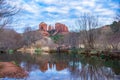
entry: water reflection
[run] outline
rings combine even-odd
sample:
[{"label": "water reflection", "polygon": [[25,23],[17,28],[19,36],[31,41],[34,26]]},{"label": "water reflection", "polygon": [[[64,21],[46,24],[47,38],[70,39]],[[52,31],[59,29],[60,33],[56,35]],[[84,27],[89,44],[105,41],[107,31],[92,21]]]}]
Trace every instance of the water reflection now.
[{"label": "water reflection", "polygon": [[[27,80],[119,80],[120,78],[120,73],[119,69],[120,65],[120,61],[119,60],[115,61],[110,60],[108,61],[103,60],[99,58],[93,57],[86,57],[82,55],[80,55],[74,54],[76,55],[70,54],[60,54],[42,55],[24,55],[26,54],[22,55],[18,54],[22,57],[18,57],[18,55],[5,55],[0,56],[0,61],[11,61],[16,61],[17,64],[21,66],[21,68],[22,68],[29,73],[28,77],[24,79]],[[3,78],[6,80],[10,80],[10,78]],[[9,58],[6,60],[6,56]],[[106,63],[107,61],[107,65]],[[23,78],[22,80],[24,80]]]}]

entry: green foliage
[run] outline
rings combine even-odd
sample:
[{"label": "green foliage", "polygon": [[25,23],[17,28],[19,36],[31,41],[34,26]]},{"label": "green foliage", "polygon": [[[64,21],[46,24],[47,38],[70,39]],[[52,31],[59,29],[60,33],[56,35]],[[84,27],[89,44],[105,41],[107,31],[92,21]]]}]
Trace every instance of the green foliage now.
[{"label": "green foliage", "polygon": [[71,51],[71,53],[73,53],[77,54],[78,53],[78,49],[76,48],[72,48]]},{"label": "green foliage", "polygon": [[85,51],[85,49],[80,48],[78,51],[78,53],[84,53]]},{"label": "green foliage", "polygon": [[97,54],[97,50],[92,50],[91,49],[90,54]]},{"label": "green foliage", "polygon": [[9,50],[8,51],[9,54],[13,54],[14,52],[15,51],[11,49]]},{"label": "green foliage", "polygon": [[103,54],[100,55],[101,59],[105,59],[105,55]]},{"label": "green foliage", "polygon": [[63,39],[64,36],[59,34],[53,36],[51,36],[51,38],[56,44],[59,40]]},{"label": "green foliage", "polygon": [[11,62],[17,66],[19,66],[19,64],[15,61],[13,61]]},{"label": "green foliage", "polygon": [[36,48],[35,51],[36,54],[41,54],[42,50],[40,48]]},{"label": "green foliage", "polygon": [[113,32],[115,33],[120,31],[120,22],[118,22],[114,21],[110,26]]}]

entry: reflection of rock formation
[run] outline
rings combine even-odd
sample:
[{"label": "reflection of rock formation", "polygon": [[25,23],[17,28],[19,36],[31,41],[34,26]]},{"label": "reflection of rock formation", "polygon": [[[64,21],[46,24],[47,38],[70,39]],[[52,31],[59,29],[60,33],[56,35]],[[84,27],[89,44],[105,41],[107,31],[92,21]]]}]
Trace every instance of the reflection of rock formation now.
[{"label": "reflection of rock formation", "polygon": [[0,77],[4,77],[2,78],[6,77],[17,78],[23,78],[27,76],[27,73],[21,68],[17,66],[11,62],[0,62]]},{"label": "reflection of rock formation", "polygon": [[[66,68],[67,68],[68,64],[65,62],[58,62],[54,63],[42,62],[44,63],[40,64],[40,69],[43,73],[44,72],[49,69],[50,68],[51,69],[53,69],[54,66],[56,66],[56,70],[58,71],[63,70]],[[47,67],[49,66],[49,68]]]},{"label": "reflection of rock formation", "polygon": [[68,64],[67,66],[67,63],[63,62],[57,62],[56,65],[56,70],[59,71],[64,69],[67,68]]},{"label": "reflection of rock formation", "polygon": [[52,63],[49,63],[49,68],[52,69],[53,65]]},{"label": "reflection of rock formation", "polygon": [[44,71],[48,70],[48,62],[43,62],[45,63],[40,64],[40,69],[42,72],[46,72]]}]

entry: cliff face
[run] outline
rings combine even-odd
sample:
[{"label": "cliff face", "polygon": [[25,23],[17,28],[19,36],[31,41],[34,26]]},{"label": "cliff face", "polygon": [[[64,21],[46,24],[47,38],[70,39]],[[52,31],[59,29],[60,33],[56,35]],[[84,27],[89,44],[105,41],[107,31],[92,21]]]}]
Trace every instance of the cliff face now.
[{"label": "cliff face", "polygon": [[47,31],[47,24],[43,22],[42,21],[39,25],[39,30],[46,31]]},{"label": "cliff face", "polygon": [[[43,36],[49,36],[49,33],[47,33],[52,31],[53,35],[55,33],[57,34],[58,33],[62,33],[69,32],[68,28],[65,24],[59,23],[55,23],[55,26],[51,26],[51,25],[48,26],[45,22],[41,22],[39,25],[39,30],[42,32]],[[54,33],[53,33],[53,32],[54,32]]]},{"label": "cliff face", "polygon": [[47,31],[47,24],[43,22],[42,21],[39,25],[39,30],[40,30],[42,35],[45,36],[49,36],[49,33]]},{"label": "cliff face", "polygon": [[50,25],[48,27],[48,31],[50,31],[54,29],[54,27]]},{"label": "cliff face", "polygon": [[68,28],[65,24],[57,23],[55,25],[55,30],[61,33],[62,32],[69,32],[68,29]]}]

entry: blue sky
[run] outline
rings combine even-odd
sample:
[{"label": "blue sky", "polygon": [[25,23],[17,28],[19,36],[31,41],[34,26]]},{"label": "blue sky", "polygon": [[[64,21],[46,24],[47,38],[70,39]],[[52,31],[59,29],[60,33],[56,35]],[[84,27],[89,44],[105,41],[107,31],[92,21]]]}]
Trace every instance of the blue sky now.
[{"label": "blue sky", "polygon": [[120,0],[11,0],[10,3],[10,4],[15,5],[19,8],[21,8],[21,11],[15,16],[14,17],[14,23],[12,25],[16,31],[21,32],[25,27],[29,26],[35,29],[38,29],[38,26],[40,22],[47,22],[45,23],[53,25],[57,22],[60,22],[65,24],[70,27],[69,28],[70,30],[77,29],[76,25],[75,24],[76,20],[79,18],[81,13],[87,12],[92,13],[99,16],[99,20],[101,25],[109,24],[113,21],[113,17],[115,17],[115,12],[119,9],[117,3]]}]

